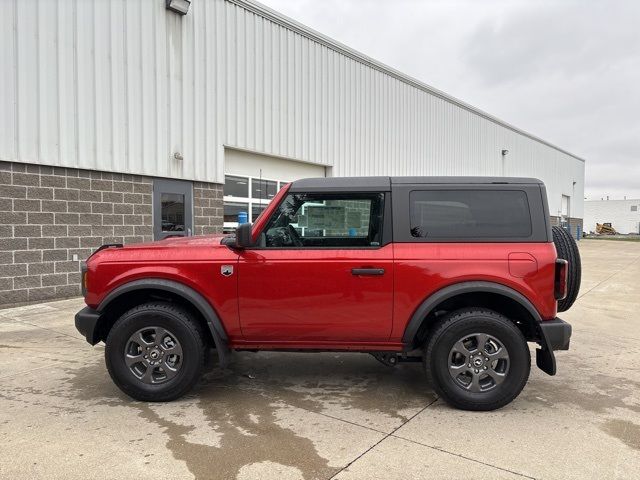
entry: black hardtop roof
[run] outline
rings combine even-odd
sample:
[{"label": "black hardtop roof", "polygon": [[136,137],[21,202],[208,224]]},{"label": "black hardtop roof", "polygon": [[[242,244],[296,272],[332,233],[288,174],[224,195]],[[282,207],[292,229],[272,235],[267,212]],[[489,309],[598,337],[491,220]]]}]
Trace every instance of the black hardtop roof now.
[{"label": "black hardtop roof", "polygon": [[519,177],[460,176],[373,176],[369,177],[329,177],[307,178],[294,181],[291,186],[290,192],[303,192],[322,191],[326,192],[337,191],[390,191],[392,184],[429,184],[433,185],[438,184],[464,185],[475,184],[544,184],[541,180],[533,178]]}]

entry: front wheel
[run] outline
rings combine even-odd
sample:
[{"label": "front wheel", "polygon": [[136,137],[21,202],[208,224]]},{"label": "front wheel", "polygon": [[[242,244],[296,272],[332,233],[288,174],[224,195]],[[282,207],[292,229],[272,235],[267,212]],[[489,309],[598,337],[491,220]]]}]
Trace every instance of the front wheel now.
[{"label": "front wheel", "polygon": [[502,315],[489,309],[471,308],[458,310],[449,314],[438,324],[430,335],[426,343],[424,361],[427,375],[437,394],[454,407],[466,410],[484,411],[497,409],[509,403],[517,397],[526,384],[530,371],[530,355],[526,340],[517,326]]},{"label": "front wheel", "polygon": [[172,400],[181,396],[191,389],[200,378],[205,360],[205,344],[200,326],[191,316],[189,312],[179,306],[164,302],[153,302],[137,306],[123,314],[116,322],[110,331],[106,341],[105,358],[108,371],[115,384],[126,394],[137,400],[159,402]]}]

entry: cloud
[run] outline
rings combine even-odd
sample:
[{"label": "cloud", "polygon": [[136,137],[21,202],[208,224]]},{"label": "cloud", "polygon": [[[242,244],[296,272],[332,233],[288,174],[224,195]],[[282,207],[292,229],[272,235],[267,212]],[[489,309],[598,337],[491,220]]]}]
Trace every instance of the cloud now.
[{"label": "cloud", "polygon": [[439,1],[403,0],[392,2],[381,0],[263,0],[271,7],[303,23],[364,53],[574,153],[586,158],[586,195],[599,198],[604,195],[640,197],[640,28],[640,1],[544,0],[535,2],[520,0],[443,0]]}]

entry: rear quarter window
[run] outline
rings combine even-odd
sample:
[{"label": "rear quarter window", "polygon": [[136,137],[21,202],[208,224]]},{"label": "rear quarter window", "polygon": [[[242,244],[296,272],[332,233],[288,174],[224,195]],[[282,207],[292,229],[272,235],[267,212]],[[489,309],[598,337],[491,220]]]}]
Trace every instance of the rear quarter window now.
[{"label": "rear quarter window", "polygon": [[410,233],[412,237],[426,239],[481,239],[486,240],[512,238],[529,238],[532,234],[531,214],[526,192],[518,190],[413,190],[409,194],[410,216]]}]

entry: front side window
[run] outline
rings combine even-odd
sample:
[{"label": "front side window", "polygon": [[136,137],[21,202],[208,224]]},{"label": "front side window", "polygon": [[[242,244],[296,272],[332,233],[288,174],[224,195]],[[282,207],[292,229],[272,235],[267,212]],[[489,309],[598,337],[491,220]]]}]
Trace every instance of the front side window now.
[{"label": "front side window", "polygon": [[381,244],[384,195],[376,193],[372,194],[335,195],[317,194],[289,194],[280,205],[270,221],[262,236],[261,242],[263,246],[275,248],[291,247],[295,248],[318,247],[348,248],[353,247],[377,247]]},{"label": "front side window", "polygon": [[435,239],[457,239],[480,238],[484,239],[501,238],[523,238],[530,237],[532,233],[531,216],[526,192],[517,190],[429,190],[410,192],[410,221],[411,235],[416,238]]}]

